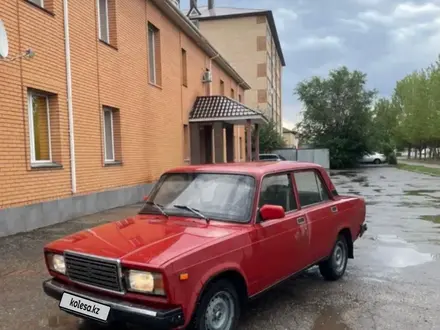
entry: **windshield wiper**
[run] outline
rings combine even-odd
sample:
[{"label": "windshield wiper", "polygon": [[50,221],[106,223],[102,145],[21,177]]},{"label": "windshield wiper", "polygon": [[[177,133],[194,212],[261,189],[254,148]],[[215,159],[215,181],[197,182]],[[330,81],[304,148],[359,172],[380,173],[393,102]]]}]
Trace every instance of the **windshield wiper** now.
[{"label": "windshield wiper", "polygon": [[184,209],[189,211],[199,216],[205,220],[209,225],[209,218],[204,215],[198,210],[186,205],[173,205],[173,207],[181,209]]},{"label": "windshield wiper", "polygon": [[164,216],[168,218],[169,217],[167,213],[163,210],[163,206],[154,202],[150,201],[146,201],[146,204],[155,206]]}]

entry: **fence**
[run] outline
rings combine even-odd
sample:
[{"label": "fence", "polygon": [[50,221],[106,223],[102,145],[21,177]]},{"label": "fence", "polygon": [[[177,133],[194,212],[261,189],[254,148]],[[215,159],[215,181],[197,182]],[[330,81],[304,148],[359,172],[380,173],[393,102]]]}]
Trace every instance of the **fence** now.
[{"label": "fence", "polygon": [[302,149],[286,148],[282,148],[273,151],[273,153],[283,156],[286,160],[307,162],[314,163],[318,164],[327,169],[330,169],[329,150],[327,149],[318,149],[308,148]]}]

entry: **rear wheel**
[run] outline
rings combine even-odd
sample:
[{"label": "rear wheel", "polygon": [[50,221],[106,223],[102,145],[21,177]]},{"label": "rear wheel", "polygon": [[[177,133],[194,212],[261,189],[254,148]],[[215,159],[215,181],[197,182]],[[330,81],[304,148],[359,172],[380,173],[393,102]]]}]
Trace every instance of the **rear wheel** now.
[{"label": "rear wheel", "polygon": [[343,235],[339,235],[332,252],[331,256],[326,260],[320,263],[319,266],[321,275],[327,280],[331,281],[335,281],[339,279],[344,275],[346,268],[348,260],[348,248],[346,240]]},{"label": "rear wheel", "polygon": [[381,160],[379,159],[375,159],[374,162],[374,164],[381,164]]},{"label": "rear wheel", "polygon": [[193,329],[198,330],[233,330],[237,328],[240,315],[240,299],[234,286],[228,280],[220,280],[215,282],[204,292],[197,308],[193,322]]}]

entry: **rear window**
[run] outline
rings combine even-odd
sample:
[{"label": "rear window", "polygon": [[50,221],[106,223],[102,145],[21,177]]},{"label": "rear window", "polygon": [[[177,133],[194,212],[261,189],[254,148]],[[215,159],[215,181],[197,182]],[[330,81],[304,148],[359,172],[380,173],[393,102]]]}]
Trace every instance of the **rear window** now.
[{"label": "rear window", "polygon": [[330,199],[324,183],[314,170],[309,171],[294,172],[294,175],[298,192],[299,199],[302,206],[306,206],[319,203]]}]

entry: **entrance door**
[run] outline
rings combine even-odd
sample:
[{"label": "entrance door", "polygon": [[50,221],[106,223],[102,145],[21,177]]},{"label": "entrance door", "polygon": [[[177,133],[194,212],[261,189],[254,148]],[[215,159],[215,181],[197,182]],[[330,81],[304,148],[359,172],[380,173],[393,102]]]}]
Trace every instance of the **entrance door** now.
[{"label": "entrance door", "polygon": [[212,126],[208,125],[204,126],[203,125],[200,131],[200,138],[201,158],[202,164],[210,164],[213,162],[212,143]]}]

